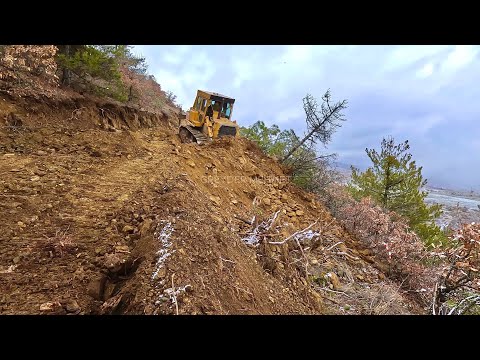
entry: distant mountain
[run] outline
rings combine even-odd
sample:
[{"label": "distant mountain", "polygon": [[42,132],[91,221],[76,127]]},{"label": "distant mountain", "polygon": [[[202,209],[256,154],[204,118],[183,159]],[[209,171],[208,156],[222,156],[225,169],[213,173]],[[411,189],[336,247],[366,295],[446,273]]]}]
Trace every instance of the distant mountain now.
[{"label": "distant mountain", "polygon": [[351,165],[347,163],[343,162],[335,162],[336,167],[339,169],[343,169],[348,170],[350,171],[351,167]]}]

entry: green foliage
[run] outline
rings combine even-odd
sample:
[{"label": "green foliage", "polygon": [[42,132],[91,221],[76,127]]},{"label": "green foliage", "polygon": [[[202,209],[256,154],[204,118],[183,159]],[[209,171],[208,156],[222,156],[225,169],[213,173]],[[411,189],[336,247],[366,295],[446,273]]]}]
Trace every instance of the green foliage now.
[{"label": "green foliage", "polygon": [[295,147],[297,147],[290,157],[284,163],[291,171],[291,181],[298,186],[310,191],[315,191],[320,189],[324,184],[317,181],[326,175],[325,167],[328,164],[319,162],[315,151],[305,143],[298,147],[299,139],[292,129],[288,130],[281,130],[276,124],[269,127],[262,121],[258,121],[247,128],[243,127],[240,129],[241,135],[257,143],[260,148],[268,155],[281,159]]},{"label": "green foliage", "polygon": [[97,77],[106,80],[120,79],[120,73],[118,70],[118,64],[110,52],[100,46],[86,46],[80,49],[79,49],[70,55],[60,53],[58,56],[58,61],[59,65],[68,69],[75,73],[78,77],[83,78],[88,76],[93,77]]},{"label": "green foliage", "polygon": [[286,137],[283,135],[284,139],[280,140],[280,136],[281,130],[277,125],[272,125],[271,127],[267,127],[263,121],[258,121],[252,125],[248,128],[244,127],[241,128],[241,135],[257,143],[260,148],[267,154],[271,156],[281,156],[287,146]]},{"label": "green foliage", "polygon": [[422,167],[418,167],[409,152],[408,140],[396,145],[393,138],[386,139],[382,140],[380,154],[374,149],[366,149],[366,153],[374,165],[362,173],[356,168],[352,166],[352,179],[348,186],[350,193],[358,200],[364,197],[370,197],[384,208],[404,216],[408,221],[409,225],[428,246],[444,245],[447,243],[447,237],[433,221],[442,214],[441,205],[427,205],[424,200],[428,193],[420,189],[427,184],[427,180],[422,177]]},{"label": "green foliage", "polygon": [[144,58],[137,57],[131,53],[131,46],[123,45],[87,45],[85,46],[69,46],[68,51],[66,46],[61,47],[61,51],[57,57],[57,62],[61,68],[75,74],[86,90],[100,96],[108,96],[125,103],[129,97],[129,90],[122,79],[122,68],[137,74],[145,75],[147,70],[147,66]]}]

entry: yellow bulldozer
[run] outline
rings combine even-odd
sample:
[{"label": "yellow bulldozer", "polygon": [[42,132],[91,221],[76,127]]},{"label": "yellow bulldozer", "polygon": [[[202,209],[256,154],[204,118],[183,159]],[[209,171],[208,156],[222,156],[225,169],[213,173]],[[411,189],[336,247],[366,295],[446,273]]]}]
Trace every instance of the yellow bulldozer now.
[{"label": "yellow bulldozer", "polygon": [[198,90],[197,95],[192,107],[186,113],[186,117],[180,120],[179,133],[179,137],[183,143],[195,142],[199,144],[203,144],[223,136],[230,136],[239,137],[239,127],[236,121],[232,121],[232,112],[235,99],[218,93]]}]

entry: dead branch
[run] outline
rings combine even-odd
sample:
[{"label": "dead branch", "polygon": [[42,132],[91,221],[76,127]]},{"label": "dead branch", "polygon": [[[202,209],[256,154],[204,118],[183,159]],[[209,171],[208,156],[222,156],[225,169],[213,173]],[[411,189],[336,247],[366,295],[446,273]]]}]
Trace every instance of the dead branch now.
[{"label": "dead branch", "polygon": [[70,118],[68,119],[66,120],[68,121],[73,120],[75,120],[73,119],[78,120],[77,116],[77,112],[79,112],[83,109],[87,109],[84,107],[79,107],[81,108],[77,108],[74,110],[73,111]]},{"label": "dead branch", "polygon": [[275,242],[269,242],[269,244],[278,245],[284,244],[285,243],[292,238],[297,236],[302,235],[312,227],[318,222],[318,218],[314,223],[310,224],[309,226],[302,230],[296,232],[291,235],[284,240],[283,241]]},{"label": "dead branch", "polygon": [[473,295],[464,299],[447,314],[450,315],[454,314],[455,310],[460,309],[461,309],[461,306],[465,303],[466,305],[463,310],[456,311],[458,315],[462,315],[468,311],[472,306],[479,302],[480,302],[480,295]]},{"label": "dead branch", "polygon": [[296,237],[295,240],[297,244],[300,249],[303,256],[305,260],[305,276],[308,282],[308,267],[309,263],[308,258],[305,253],[298,239]]},{"label": "dead branch", "polygon": [[343,243],[343,241],[339,241],[341,242],[338,242],[330,247],[326,249],[325,250],[325,251],[329,251],[331,250],[338,245]]},{"label": "dead branch", "polygon": [[253,294],[250,292],[246,290],[235,285],[233,285],[235,289],[236,288],[238,290],[240,290],[249,295],[253,297]]},{"label": "dead branch", "polygon": [[221,260],[227,262],[234,264],[236,264],[236,262],[228,259],[223,259],[225,258],[220,257]]},{"label": "dead branch", "polygon": [[340,294],[345,296],[349,298],[353,298],[351,296],[346,293],[345,292],[332,290],[328,288],[324,287],[323,287],[319,289],[327,291],[334,293]]},{"label": "dead branch", "polygon": [[345,252],[336,252],[333,254],[339,255],[343,255],[355,261],[360,260],[360,258],[358,257],[356,257]]}]

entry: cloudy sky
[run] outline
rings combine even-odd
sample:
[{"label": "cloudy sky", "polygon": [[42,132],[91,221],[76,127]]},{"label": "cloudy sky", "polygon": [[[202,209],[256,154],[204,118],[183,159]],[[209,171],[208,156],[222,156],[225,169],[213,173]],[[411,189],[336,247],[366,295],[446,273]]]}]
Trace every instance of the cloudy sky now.
[{"label": "cloudy sky", "polygon": [[326,90],[330,88],[333,100],[347,99],[349,104],[346,114],[347,120],[334,136],[326,151],[339,153],[339,161],[363,167],[369,164],[364,148],[378,147],[383,136],[391,135],[398,141],[409,140],[414,157],[423,168],[423,173],[431,185],[480,190],[480,46],[365,46],[361,45],[347,46],[248,46],[244,45],[224,46],[135,46],[135,52],[146,57],[150,71],[165,90],[170,90],[177,95],[178,102],[186,111],[193,102],[198,88],[233,96],[236,100],[233,116],[241,125],[247,126],[259,120],[285,128],[292,128],[299,134],[306,130],[301,99],[309,92],[319,100]]}]

